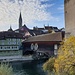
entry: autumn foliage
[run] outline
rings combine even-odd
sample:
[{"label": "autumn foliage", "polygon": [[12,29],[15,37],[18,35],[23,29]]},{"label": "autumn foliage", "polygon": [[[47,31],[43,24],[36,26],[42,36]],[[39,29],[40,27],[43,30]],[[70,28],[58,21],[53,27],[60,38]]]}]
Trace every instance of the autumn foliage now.
[{"label": "autumn foliage", "polygon": [[[58,51],[58,54],[53,63],[54,64],[53,67],[53,71],[57,72],[56,73],[56,75],[75,75],[75,36],[72,36],[66,39],[62,42],[60,47]],[[50,64],[52,63],[50,62],[52,61],[47,61],[44,65],[43,64],[43,68],[48,66]],[[50,70],[48,69],[46,68],[46,70]],[[52,59],[51,57],[49,60]],[[45,67],[46,64],[48,65],[46,66]],[[51,63],[46,63],[49,62]],[[50,66],[49,68],[51,68]],[[54,58],[53,57],[53,59],[54,59]]]}]

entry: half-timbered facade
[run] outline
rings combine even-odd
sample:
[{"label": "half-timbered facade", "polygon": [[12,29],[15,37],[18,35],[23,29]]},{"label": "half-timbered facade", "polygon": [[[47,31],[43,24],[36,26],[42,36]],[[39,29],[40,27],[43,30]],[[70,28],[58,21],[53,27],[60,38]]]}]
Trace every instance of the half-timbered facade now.
[{"label": "half-timbered facade", "polygon": [[0,60],[2,56],[3,57],[7,57],[8,56],[13,58],[15,55],[15,57],[19,57],[22,56],[22,50],[20,48],[21,43],[23,38],[21,34],[19,33],[17,33],[11,30],[7,30],[9,31],[0,32]]}]

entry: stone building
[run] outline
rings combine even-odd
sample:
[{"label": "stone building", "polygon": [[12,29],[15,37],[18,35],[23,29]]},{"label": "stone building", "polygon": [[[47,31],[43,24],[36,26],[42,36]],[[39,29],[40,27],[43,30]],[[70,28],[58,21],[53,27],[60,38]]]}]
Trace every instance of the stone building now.
[{"label": "stone building", "polygon": [[69,37],[71,35],[75,35],[75,0],[64,0],[64,5],[65,17],[65,25],[66,33],[66,37]]}]

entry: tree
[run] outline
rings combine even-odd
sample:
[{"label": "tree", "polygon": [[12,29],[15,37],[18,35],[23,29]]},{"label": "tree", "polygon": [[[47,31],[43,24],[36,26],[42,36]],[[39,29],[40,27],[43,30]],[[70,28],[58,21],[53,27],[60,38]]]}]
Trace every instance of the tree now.
[{"label": "tree", "polygon": [[43,69],[45,71],[49,73],[47,74],[52,74],[50,73],[54,72],[55,68],[54,70],[54,66],[55,58],[53,57],[54,58],[50,58],[45,64],[44,62]]},{"label": "tree", "polygon": [[[70,37],[64,40],[61,46],[58,51],[58,55],[56,59],[55,60],[54,66],[56,69],[57,74],[64,75],[63,74],[64,72],[65,74],[66,75],[75,75],[75,37],[74,36],[70,36]],[[61,73],[62,73],[62,74],[61,74]]]},{"label": "tree", "polygon": [[[66,39],[62,42],[60,47],[58,51],[58,54],[54,62],[54,69],[57,75],[75,75],[75,36],[70,36],[70,37]],[[48,64],[50,64],[49,62]]]}]

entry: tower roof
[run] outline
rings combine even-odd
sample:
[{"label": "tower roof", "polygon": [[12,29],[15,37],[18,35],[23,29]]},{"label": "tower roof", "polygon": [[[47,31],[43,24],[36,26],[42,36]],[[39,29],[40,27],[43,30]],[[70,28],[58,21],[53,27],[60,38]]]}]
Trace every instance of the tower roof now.
[{"label": "tower roof", "polygon": [[22,16],[20,11],[19,22],[19,28],[23,27],[22,26]]},{"label": "tower roof", "polygon": [[20,15],[19,19],[22,19],[21,13],[20,11]]},{"label": "tower roof", "polygon": [[8,28],[8,31],[13,31],[11,25],[9,30]]}]

